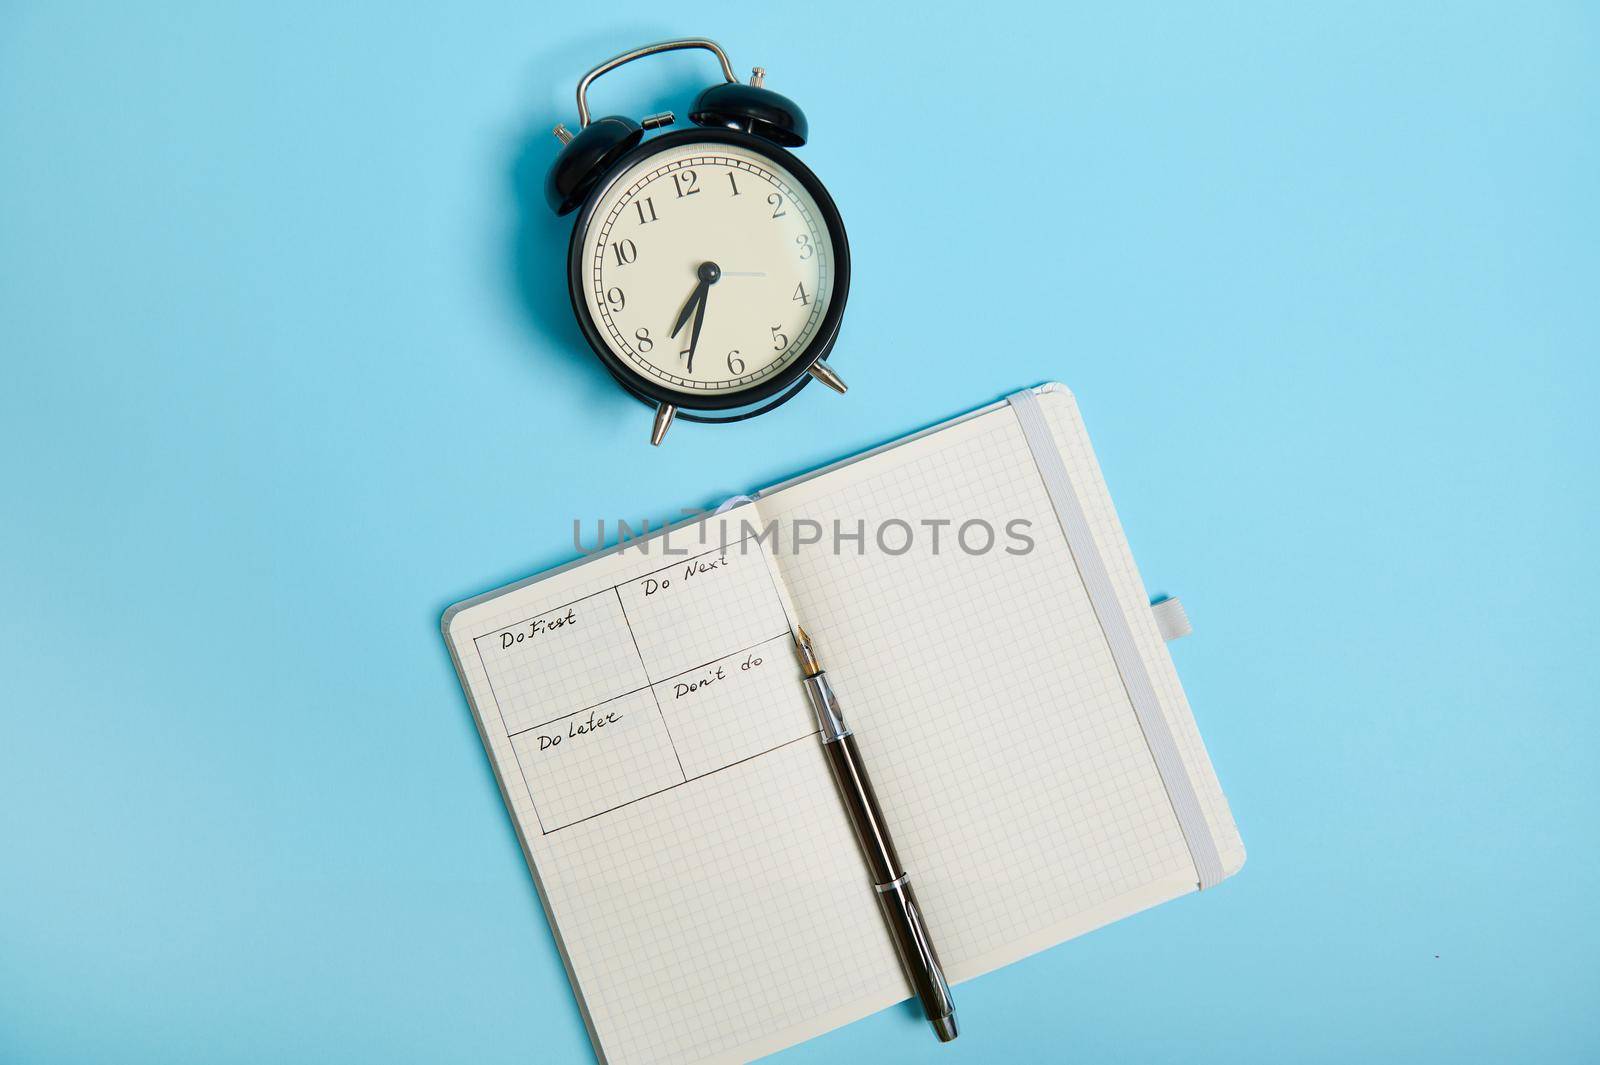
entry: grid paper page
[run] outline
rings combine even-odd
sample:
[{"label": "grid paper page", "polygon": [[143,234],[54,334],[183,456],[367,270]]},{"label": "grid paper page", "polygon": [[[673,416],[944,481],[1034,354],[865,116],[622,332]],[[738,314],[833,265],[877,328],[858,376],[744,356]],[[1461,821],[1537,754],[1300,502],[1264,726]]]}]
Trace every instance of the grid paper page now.
[{"label": "grid paper page", "polygon": [[[778,554],[777,561],[800,622],[811,632],[847,711],[942,958],[955,980],[978,974],[1196,886],[1193,866],[1159,774],[1014,414],[1001,408],[759,498],[763,519],[869,529],[866,544],[836,553],[828,545]],[[1173,705],[1176,680],[1154,628],[1114,516],[1069,395],[1054,393],[1041,398],[1081,495],[1124,604],[1145,613],[1135,635],[1169,719],[1182,717],[1174,733],[1213,824],[1228,873],[1243,861],[1233,826],[1185,704]],[[871,532],[897,520],[921,534],[899,555],[881,550]],[[961,525],[977,520],[996,531],[996,548],[970,554],[958,540]],[[1034,546],[1028,551],[1005,531],[1020,519]],[[986,543],[980,525],[967,538],[974,549]],[[889,546],[897,552],[907,537],[894,535]]]},{"label": "grid paper page", "polygon": [[695,527],[612,554],[463,606],[447,616],[446,635],[598,1051],[610,1063],[742,1060],[769,1052],[890,1004],[908,993],[817,739],[790,646],[785,598],[764,549],[741,539],[741,515],[734,510],[703,538]]}]

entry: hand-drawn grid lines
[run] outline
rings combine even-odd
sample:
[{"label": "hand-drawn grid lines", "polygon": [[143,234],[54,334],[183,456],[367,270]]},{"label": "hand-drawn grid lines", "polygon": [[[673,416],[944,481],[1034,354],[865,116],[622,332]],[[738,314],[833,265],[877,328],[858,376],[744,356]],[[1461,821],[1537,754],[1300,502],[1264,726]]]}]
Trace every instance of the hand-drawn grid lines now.
[{"label": "hand-drawn grid lines", "polygon": [[788,621],[761,549],[745,550],[746,537],[681,559],[478,637],[473,642],[520,773],[530,795],[541,834],[548,835],[813,735],[816,730],[787,650]]}]

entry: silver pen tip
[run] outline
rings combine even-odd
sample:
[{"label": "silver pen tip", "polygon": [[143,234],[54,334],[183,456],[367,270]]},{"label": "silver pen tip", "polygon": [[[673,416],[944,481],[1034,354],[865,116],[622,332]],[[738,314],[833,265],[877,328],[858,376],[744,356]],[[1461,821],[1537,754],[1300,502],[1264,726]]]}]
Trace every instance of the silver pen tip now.
[{"label": "silver pen tip", "polygon": [[931,1022],[941,1043],[947,1043],[957,1038],[958,1030],[955,1013],[933,1018]]},{"label": "silver pen tip", "polygon": [[809,676],[814,676],[822,671],[809,637],[803,627],[798,627],[793,635],[797,657],[804,672]]}]

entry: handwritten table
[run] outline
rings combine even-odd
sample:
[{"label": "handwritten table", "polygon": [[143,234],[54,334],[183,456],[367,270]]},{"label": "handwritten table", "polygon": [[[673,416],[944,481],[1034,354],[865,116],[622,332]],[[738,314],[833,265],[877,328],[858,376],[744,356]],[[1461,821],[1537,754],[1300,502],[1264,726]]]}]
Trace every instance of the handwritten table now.
[{"label": "handwritten table", "polygon": [[475,639],[475,646],[545,835],[789,744],[814,732],[790,647],[789,623],[764,555],[741,542],[677,559],[648,574],[602,590]]}]

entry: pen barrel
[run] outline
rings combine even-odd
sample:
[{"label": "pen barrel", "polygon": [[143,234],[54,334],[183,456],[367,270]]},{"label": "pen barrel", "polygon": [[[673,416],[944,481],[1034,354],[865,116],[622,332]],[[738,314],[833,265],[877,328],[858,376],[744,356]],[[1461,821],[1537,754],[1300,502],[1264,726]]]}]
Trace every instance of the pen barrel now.
[{"label": "pen barrel", "polygon": [[955,1038],[954,1005],[952,996],[907,877],[903,875],[895,881],[877,886],[878,898],[902,964],[929,1020],[933,1022],[942,1042]]},{"label": "pen barrel", "polygon": [[887,926],[903,968],[941,1042],[953,1040],[957,1034],[953,1000],[907,876],[900,863],[853,734],[846,728],[841,735],[824,739],[822,747],[855,832]]},{"label": "pen barrel", "polygon": [[903,873],[883,815],[861,758],[854,735],[847,732],[838,738],[822,743],[823,748],[870,874],[874,885],[885,885],[902,877]]}]

